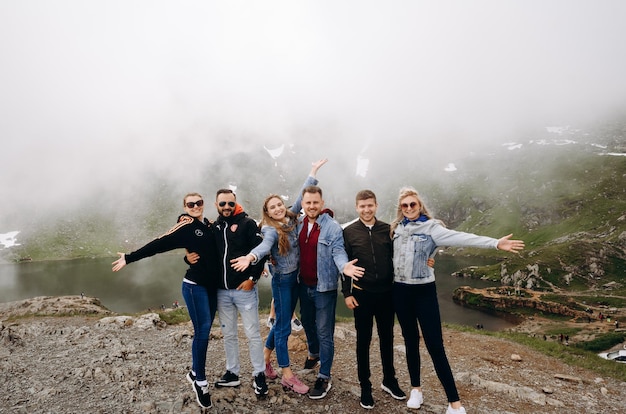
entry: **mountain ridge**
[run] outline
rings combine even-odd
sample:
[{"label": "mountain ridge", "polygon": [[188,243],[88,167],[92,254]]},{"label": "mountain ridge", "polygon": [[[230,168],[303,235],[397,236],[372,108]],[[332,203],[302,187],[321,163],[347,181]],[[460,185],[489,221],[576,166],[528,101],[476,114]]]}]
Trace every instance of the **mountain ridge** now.
[{"label": "mountain ridge", "polygon": [[[429,176],[419,178],[419,190],[433,214],[453,229],[497,237],[510,233],[526,242],[526,250],[519,255],[489,252],[505,264],[510,275],[520,272],[528,274],[528,266],[539,266],[541,275],[549,284],[536,280],[535,288],[545,288],[549,285],[565,289],[591,290],[597,285],[626,279],[626,160],[626,123],[607,123],[588,131],[567,127],[551,127],[541,131],[534,131],[530,138],[505,142],[498,146],[482,147],[464,157],[454,159],[455,171],[431,171]],[[71,212],[42,221],[35,221],[18,235],[20,245],[0,250],[0,258],[9,261],[61,259],[114,256],[115,252],[141,246],[164,231],[177,213],[170,208],[174,185],[165,182],[146,191],[152,194],[144,203],[151,208],[140,212],[134,207],[133,215],[127,216],[121,204],[119,213],[111,214],[82,206],[80,212]],[[381,207],[379,217],[387,222],[393,218],[398,187],[387,185],[377,193]],[[337,198],[335,191],[326,205],[331,205],[339,221],[349,221],[355,217],[352,195]],[[260,205],[271,174],[255,192],[248,191],[244,203],[248,206]],[[282,188],[299,188],[299,178],[291,174],[285,175],[278,171]],[[413,183],[420,166],[415,166],[394,178],[394,182]],[[266,159],[248,154],[245,158],[251,167],[268,164]],[[444,249],[447,254],[485,254],[484,250]],[[503,278],[499,270],[486,268],[482,277]],[[341,184],[341,178],[329,182],[321,171],[322,187]],[[255,218],[255,209],[248,207],[247,212]],[[346,180],[353,187],[365,184]]]}]

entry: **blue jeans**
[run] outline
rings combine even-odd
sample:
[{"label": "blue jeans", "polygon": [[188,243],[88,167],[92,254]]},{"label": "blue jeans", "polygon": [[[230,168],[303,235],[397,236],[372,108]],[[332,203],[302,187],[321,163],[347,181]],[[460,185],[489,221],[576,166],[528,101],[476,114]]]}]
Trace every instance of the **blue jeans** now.
[{"label": "blue jeans", "polygon": [[334,355],[334,339],[335,315],[337,300],[337,290],[322,292],[318,292],[315,286],[311,287],[300,283],[299,292],[301,316],[301,321],[306,334],[309,354],[310,358],[319,356],[320,360],[320,368],[318,377],[328,379],[330,379],[331,371]]},{"label": "blue jeans", "polygon": [[226,357],[226,369],[236,375],[240,374],[238,331],[238,313],[240,314],[245,334],[247,338],[251,364],[253,368],[253,376],[265,371],[265,365],[263,351],[263,343],[261,338],[258,311],[258,293],[256,285],[251,291],[231,289],[218,289],[217,296],[217,306],[221,328],[224,338],[224,345]]},{"label": "blue jeans", "polygon": [[205,371],[207,350],[208,346],[210,329],[215,316],[216,306],[216,294],[215,290],[209,291],[204,286],[188,283],[183,281],[182,286],[182,295],[185,301],[187,308],[194,330],[194,334],[192,344],[192,370],[195,373],[197,381],[206,381],[206,376]]},{"label": "blue jeans", "polygon": [[290,273],[284,274],[277,273],[273,274],[271,282],[272,288],[272,293],[276,315],[275,323],[270,331],[266,342],[265,347],[271,350],[276,349],[276,354],[279,367],[283,368],[290,366],[288,347],[288,338],[291,332],[291,318],[296,306],[298,295],[298,282],[297,277],[299,272],[297,270]]}]

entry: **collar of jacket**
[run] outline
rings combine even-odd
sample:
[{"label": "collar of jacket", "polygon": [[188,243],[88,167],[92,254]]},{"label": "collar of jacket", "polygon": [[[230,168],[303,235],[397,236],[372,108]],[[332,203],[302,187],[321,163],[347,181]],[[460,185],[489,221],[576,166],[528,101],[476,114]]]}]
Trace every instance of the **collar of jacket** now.
[{"label": "collar of jacket", "polygon": [[402,220],[402,224],[405,225],[406,225],[412,222],[425,222],[429,219],[428,218],[426,215],[422,214],[420,214],[420,216],[415,219],[411,220],[405,217]]},{"label": "collar of jacket", "polygon": [[247,213],[243,211],[239,212],[241,213],[230,215],[232,216],[226,217],[225,217],[221,215],[218,216],[218,221],[222,223],[226,223],[227,225],[231,225],[239,222],[246,217],[247,217]]},{"label": "collar of jacket", "polygon": [[177,222],[181,222],[179,221],[184,217],[188,217],[196,221],[204,223],[205,225],[209,225],[210,223],[210,222],[205,216],[201,222],[198,218],[195,218],[186,213],[181,213],[183,214],[180,214],[177,220]]}]

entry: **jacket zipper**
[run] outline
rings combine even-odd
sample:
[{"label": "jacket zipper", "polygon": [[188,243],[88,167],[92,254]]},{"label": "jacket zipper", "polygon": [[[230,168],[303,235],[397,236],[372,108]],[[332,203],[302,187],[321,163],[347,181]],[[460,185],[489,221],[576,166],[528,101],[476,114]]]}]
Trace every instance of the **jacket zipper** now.
[{"label": "jacket zipper", "polygon": [[223,231],[224,246],[223,265],[223,272],[224,284],[226,289],[230,289],[229,288],[227,280],[227,272],[226,263],[228,255],[228,248],[227,231],[228,225],[226,224]]},{"label": "jacket zipper", "polygon": [[376,259],[375,250],[373,242],[372,230],[368,227],[368,232],[370,241],[370,245],[372,253],[372,257],[374,266],[374,271],[375,279],[378,279],[377,264]]}]

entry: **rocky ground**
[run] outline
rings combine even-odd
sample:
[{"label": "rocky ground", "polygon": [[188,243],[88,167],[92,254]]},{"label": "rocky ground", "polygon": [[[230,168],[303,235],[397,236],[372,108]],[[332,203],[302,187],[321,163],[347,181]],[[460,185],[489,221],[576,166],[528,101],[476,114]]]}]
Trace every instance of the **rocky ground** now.
[{"label": "rocky ground", "polygon": [[[134,317],[115,315],[99,307],[97,299],[77,297],[37,298],[25,301],[0,304],[0,413],[198,413],[203,411],[197,406],[191,387],[184,378],[190,366],[190,349],[193,329],[189,323],[171,326],[164,324],[155,313]],[[597,373],[573,367],[512,342],[487,336],[444,329],[445,345],[467,413],[624,413],[626,405],[626,383],[609,378],[600,378]],[[325,399],[315,401],[282,389],[279,382],[270,382],[269,396],[258,400],[251,386],[252,379],[245,338],[241,337],[242,386],[229,389],[212,389],[213,407],[206,412],[227,413],[322,413],[368,412],[359,406],[359,392],[355,364],[355,332],[351,323],[339,323],[336,330],[336,350],[333,368],[333,387]],[[422,372],[425,403],[418,413],[444,413],[447,402],[427,353],[422,349]],[[219,328],[215,325],[209,347],[207,374],[210,379],[217,379],[224,372],[225,360]],[[290,340],[292,363],[305,383],[313,385],[316,370],[301,371],[306,354],[303,331],[293,334]],[[405,402],[394,400],[377,387],[374,391],[375,407],[370,412],[391,413],[409,413]],[[396,326],[396,366],[401,386],[408,392],[409,382],[401,335]],[[378,343],[375,339],[372,349],[373,384],[377,384],[382,376],[380,364],[376,359]],[[50,316],[71,313],[76,316]],[[262,335],[268,334],[263,324]]]}]

